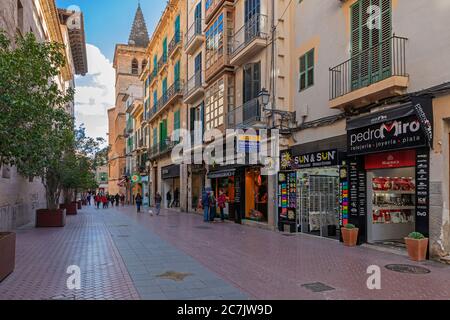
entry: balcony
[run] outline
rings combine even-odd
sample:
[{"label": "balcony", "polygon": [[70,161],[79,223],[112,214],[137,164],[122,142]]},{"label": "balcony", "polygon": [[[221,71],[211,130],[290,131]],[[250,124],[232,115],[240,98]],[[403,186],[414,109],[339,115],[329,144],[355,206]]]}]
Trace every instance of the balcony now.
[{"label": "balcony", "polygon": [[199,71],[193,75],[187,82],[184,94],[184,103],[189,104],[193,103],[204,95],[204,91],[202,79],[202,71]]},{"label": "balcony", "polygon": [[178,80],[173,83],[161,97],[158,101],[156,107],[156,111],[153,107],[151,118],[155,117],[158,113],[169,105],[176,103],[177,100],[183,96],[184,86],[184,84],[182,80]]},{"label": "balcony", "polygon": [[406,71],[406,67],[405,50],[407,38],[394,36],[366,50],[335,67],[331,68],[329,72],[330,78],[330,108],[340,108],[349,107],[356,108],[361,107],[375,101],[381,100],[389,97],[401,95],[405,93],[409,83],[409,77]]},{"label": "balcony", "polygon": [[202,31],[202,24],[203,20],[199,19],[196,19],[189,28],[185,36],[185,50],[188,55],[193,55],[196,50],[202,45],[205,40],[205,37]]},{"label": "balcony", "polygon": [[152,87],[158,76],[158,68],[156,67],[154,67],[150,75],[149,87]]},{"label": "balcony", "polygon": [[231,40],[230,57],[230,63],[233,65],[240,66],[253,57],[260,51],[266,47],[268,42],[268,19],[266,15],[257,14],[247,21],[243,27],[236,32]]},{"label": "balcony", "polygon": [[172,151],[172,150],[177,144],[176,142],[172,142],[167,139],[167,141],[163,141],[157,144],[158,145],[153,145],[150,150],[149,157],[150,160],[154,160],[156,158],[164,155]]},{"label": "balcony", "polygon": [[227,129],[246,128],[251,127],[258,123],[260,123],[262,118],[261,116],[262,112],[258,97],[247,102],[243,105],[227,113],[226,122]]},{"label": "balcony", "polygon": [[165,70],[167,69],[167,55],[163,55],[163,57],[162,55],[158,62],[158,72],[161,73]]},{"label": "balcony", "polygon": [[172,59],[176,54],[176,53],[180,52],[182,36],[182,34],[179,30],[178,32],[176,32],[174,36],[170,42],[168,48],[168,57]]},{"label": "balcony", "polygon": [[234,1],[235,0],[206,0],[205,9],[205,23],[208,24],[222,6],[223,5],[233,5]]},{"label": "balcony", "polygon": [[223,48],[221,54],[217,53],[218,56],[217,56],[216,60],[207,63],[205,70],[205,81],[208,82],[218,74],[222,71],[225,70],[233,71],[234,67],[230,66],[229,61],[229,55],[223,52]]}]

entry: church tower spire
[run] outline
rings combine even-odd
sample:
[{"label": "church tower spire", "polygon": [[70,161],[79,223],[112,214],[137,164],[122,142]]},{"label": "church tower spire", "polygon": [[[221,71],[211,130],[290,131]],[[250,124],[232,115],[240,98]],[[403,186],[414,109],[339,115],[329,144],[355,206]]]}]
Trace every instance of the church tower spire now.
[{"label": "church tower spire", "polygon": [[141,9],[140,2],[137,9],[129,38],[128,43],[131,46],[143,47],[147,47],[147,46],[149,42],[149,37],[147,28],[143,14]]}]

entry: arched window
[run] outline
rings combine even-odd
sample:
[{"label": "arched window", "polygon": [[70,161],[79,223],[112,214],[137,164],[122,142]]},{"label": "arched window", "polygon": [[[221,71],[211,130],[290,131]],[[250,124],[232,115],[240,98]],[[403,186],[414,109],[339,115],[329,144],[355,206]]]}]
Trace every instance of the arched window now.
[{"label": "arched window", "polygon": [[138,74],[139,64],[137,60],[138,59],[133,59],[132,64],[132,71],[131,69],[132,74],[136,75]]},{"label": "arched window", "polygon": [[144,71],[147,65],[147,61],[145,58],[142,62],[142,71]]}]

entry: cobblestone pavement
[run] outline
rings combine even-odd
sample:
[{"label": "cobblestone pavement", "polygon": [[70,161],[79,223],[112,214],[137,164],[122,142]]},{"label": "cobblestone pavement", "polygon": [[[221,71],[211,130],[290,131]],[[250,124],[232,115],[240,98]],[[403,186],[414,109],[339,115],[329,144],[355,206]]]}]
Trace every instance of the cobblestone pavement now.
[{"label": "cobblestone pavement", "polygon": [[[413,263],[406,257],[378,251],[366,247],[348,248],[335,241],[303,235],[286,236],[280,233],[229,223],[204,224],[201,216],[164,210],[161,216],[151,216],[147,213],[136,213],[133,207],[102,209],[84,208],[78,216],[68,217],[66,228],[50,229],[27,228],[17,231],[16,271],[0,284],[0,299],[249,299],[450,299],[450,267],[433,262]],[[69,291],[66,286],[68,265],[78,265],[82,270],[82,290]],[[424,275],[398,273],[385,269],[386,265],[396,263],[427,267],[432,272]],[[366,272],[369,265],[378,265],[381,269],[381,290],[369,290],[365,284],[369,276]],[[313,292],[304,285],[321,282],[327,291]]]}]

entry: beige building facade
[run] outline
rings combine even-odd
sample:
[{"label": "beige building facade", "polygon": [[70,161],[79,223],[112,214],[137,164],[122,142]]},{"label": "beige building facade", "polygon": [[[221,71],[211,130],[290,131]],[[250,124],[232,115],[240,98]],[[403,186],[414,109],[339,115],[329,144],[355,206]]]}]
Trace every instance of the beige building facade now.
[{"label": "beige building facade", "polygon": [[[12,40],[16,35],[22,36],[30,32],[34,34],[39,41],[54,41],[65,45],[65,51],[66,65],[56,79],[60,89],[64,91],[74,87],[74,74],[83,75],[87,73],[86,47],[85,46],[83,16],[82,12],[68,12],[63,9],[58,9],[53,0],[6,0],[0,2],[0,30],[4,31]],[[46,207],[45,190],[39,178],[31,180],[18,174],[15,167],[0,166],[0,231],[10,230],[34,222],[35,210]],[[74,115],[74,102],[67,104],[67,112]]]}]

